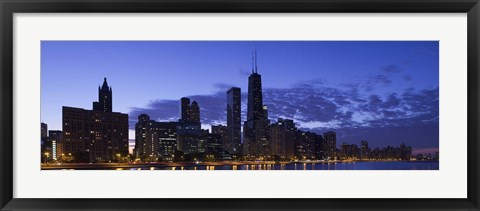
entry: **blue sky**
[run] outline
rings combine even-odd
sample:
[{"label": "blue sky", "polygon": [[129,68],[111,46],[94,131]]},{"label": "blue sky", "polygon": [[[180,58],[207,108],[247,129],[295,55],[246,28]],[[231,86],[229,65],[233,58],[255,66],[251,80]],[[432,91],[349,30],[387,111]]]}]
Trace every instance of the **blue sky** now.
[{"label": "blue sky", "polygon": [[[138,114],[145,113],[160,121],[178,119],[178,99],[187,96],[199,102],[204,127],[225,122],[226,90],[232,86],[240,87],[245,96],[252,64],[251,57],[254,48],[258,53],[258,70],[262,77],[265,104],[269,107],[269,117],[274,122],[278,117],[295,119],[299,128],[320,133],[333,129],[339,133],[337,143],[358,143],[364,138],[374,146],[398,145],[403,142],[417,149],[438,148],[438,96],[439,78],[438,41],[279,41],[85,41],[43,41],[41,51],[41,121],[47,123],[50,129],[61,129],[61,106],[69,106],[90,109],[97,98],[97,88],[106,76],[113,90],[113,110],[129,114],[131,129],[135,124]],[[241,109],[246,111],[246,106]]]}]

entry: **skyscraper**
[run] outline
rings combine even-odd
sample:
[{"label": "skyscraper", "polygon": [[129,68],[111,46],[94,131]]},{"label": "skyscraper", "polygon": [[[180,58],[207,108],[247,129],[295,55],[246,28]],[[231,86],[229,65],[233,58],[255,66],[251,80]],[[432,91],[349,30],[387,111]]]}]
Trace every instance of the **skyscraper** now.
[{"label": "skyscraper", "polygon": [[223,142],[226,150],[230,153],[239,153],[240,149],[239,149],[241,142],[241,89],[236,87],[231,87],[227,92],[227,139]]},{"label": "skyscraper", "polygon": [[42,161],[46,160],[47,154],[51,152],[51,144],[49,143],[48,136],[48,125],[45,123],[41,123],[41,159]]},{"label": "skyscraper", "polygon": [[366,140],[362,140],[361,143],[361,159],[363,159],[364,160],[369,158],[370,154],[370,150],[368,142]]},{"label": "skyscraper", "polygon": [[178,148],[177,127],[179,123],[177,122],[157,122],[153,120],[146,114],[142,114],[138,116],[138,121],[135,126],[136,135],[135,138],[135,146],[134,153],[135,157],[140,159],[143,161],[156,161],[160,158],[164,159],[162,160],[172,161],[172,156]]},{"label": "skyscraper", "polygon": [[252,57],[253,68],[252,66],[252,73],[249,77],[248,92],[247,115],[247,120],[244,124],[244,154],[256,156],[260,155],[264,155],[268,154],[268,116],[266,116],[266,109],[264,109],[262,91],[261,76],[258,72],[257,65],[257,58],[256,51]]},{"label": "skyscraper", "polygon": [[112,88],[108,86],[107,80],[105,76],[104,81],[102,86],[98,88],[98,100],[97,102],[93,102],[93,110],[98,111],[108,112],[112,112]]},{"label": "skyscraper", "polygon": [[180,110],[181,118],[181,122],[190,122],[190,116],[191,118],[190,111],[190,99],[185,97],[183,97],[182,99],[181,97]]},{"label": "skyscraper", "polygon": [[200,109],[198,103],[195,101],[194,100],[190,106],[190,121],[193,123],[200,123]]},{"label": "skyscraper", "polygon": [[47,139],[48,135],[47,133],[48,131],[48,125],[45,123],[41,123],[41,138],[42,142]]},{"label": "skyscraper", "polygon": [[183,97],[180,101],[180,107],[181,118],[177,129],[178,143],[179,150],[183,151],[186,154],[195,153],[199,151],[198,142],[199,138],[201,134],[200,109],[198,103],[194,100],[190,106],[190,98]]},{"label": "skyscraper", "polygon": [[270,126],[270,155],[277,155],[291,160],[294,159],[295,153],[295,145],[296,133],[297,129],[294,124],[292,120],[279,118],[278,121]]},{"label": "skyscraper", "polygon": [[335,160],[336,158],[336,133],[333,131],[329,131],[323,134],[324,139],[325,155],[325,159],[328,160]]},{"label": "skyscraper", "polygon": [[103,162],[118,161],[123,157],[128,156],[128,114],[125,114],[111,111],[112,107],[112,99],[111,97],[112,91],[111,87],[109,88],[105,78],[102,86],[99,90],[99,102],[93,102],[94,109],[92,110],[62,106],[62,122],[64,141],[64,153],[72,154],[74,162]]}]

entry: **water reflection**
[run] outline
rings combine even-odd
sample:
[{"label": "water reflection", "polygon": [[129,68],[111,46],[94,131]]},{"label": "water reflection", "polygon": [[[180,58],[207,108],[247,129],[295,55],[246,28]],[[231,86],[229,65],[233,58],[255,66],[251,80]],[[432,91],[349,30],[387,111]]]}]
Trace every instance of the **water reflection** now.
[{"label": "water reflection", "polygon": [[[439,161],[426,162],[393,161],[391,162],[386,161],[384,162],[334,162],[312,163],[286,163],[266,164],[222,165],[199,165],[173,166],[175,167],[157,165],[153,166],[119,167],[109,167],[89,168],[87,169],[114,170],[439,170]],[[76,170],[69,168],[65,168],[61,170]]]}]

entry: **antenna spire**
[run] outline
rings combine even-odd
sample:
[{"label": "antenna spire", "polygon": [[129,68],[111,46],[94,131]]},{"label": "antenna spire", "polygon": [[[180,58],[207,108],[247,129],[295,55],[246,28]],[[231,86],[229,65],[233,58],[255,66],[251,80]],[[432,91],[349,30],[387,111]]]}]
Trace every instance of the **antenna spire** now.
[{"label": "antenna spire", "polygon": [[252,52],[252,74],[253,74],[255,70],[254,65],[254,52]]},{"label": "antenna spire", "polygon": [[257,51],[255,46],[255,73],[258,73],[257,64]]}]

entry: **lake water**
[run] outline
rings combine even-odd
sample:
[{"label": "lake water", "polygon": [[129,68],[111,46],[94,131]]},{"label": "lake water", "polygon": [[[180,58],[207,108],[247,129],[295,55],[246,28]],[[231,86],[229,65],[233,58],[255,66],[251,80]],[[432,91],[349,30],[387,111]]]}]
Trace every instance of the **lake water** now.
[{"label": "lake water", "polygon": [[208,166],[198,165],[178,167],[166,167],[162,166],[135,168],[116,169],[119,170],[439,170],[439,161],[433,161],[378,161],[376,162],[353,162],[323,163],[301,163],[279,164],[248,165],[230,165]]}]

